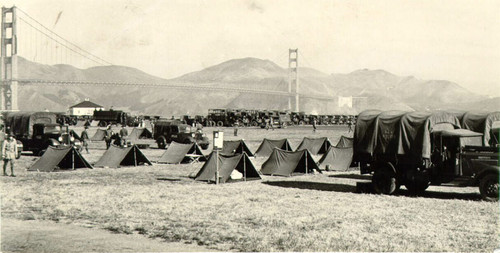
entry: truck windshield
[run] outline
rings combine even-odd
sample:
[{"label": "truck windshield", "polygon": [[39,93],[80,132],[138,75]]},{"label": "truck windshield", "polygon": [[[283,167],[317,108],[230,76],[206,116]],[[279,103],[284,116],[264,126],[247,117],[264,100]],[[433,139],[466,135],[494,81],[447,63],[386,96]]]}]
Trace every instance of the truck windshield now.
[{"label": "truck windshield", "polygon": [[52,126],[45,126],[44,129],[44,133],[60,133],[61,129],[61,127],[59,126],[56,125]]}]

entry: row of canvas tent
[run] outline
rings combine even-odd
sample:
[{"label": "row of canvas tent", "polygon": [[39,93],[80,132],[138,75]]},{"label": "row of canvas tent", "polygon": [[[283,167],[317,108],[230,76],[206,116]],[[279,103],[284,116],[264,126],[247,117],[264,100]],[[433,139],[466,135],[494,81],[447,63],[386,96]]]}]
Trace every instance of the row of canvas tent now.
[{"label": "row of canvas tent", "polygon": [[[31,166],[27,170],[31,171],[50,172],[60,170],[72,170],[82,168],[93,168],[93,166],[89,163],[86,160],[74,146],[65,146],[55,147],[49,146],[45,153]],[[117,168],[123,166],[136,166],[148,164],[149,165],[153,165],[150,161],[141,151],[136,145],[125,147],[112,145],[94,165],[96,167],[102,167]]]},{"label": "row of canvas tent", "polygon": [[216,179],[217,161],[219,165],[219,181],[223,183],[234,180],[247,179],[261,179],[260,174],[269,175],[290,176],[296,173],[302,173],[307,174],[316,171],[320,172],[328,167],[331,167],[337,170],[348,170],[352,162],[352,138],[342,136],[336,147],[330,146],[317,164],[314,160],[312,154],[308,149],[302,149],[295,151],[283,150],[289,146],[287,139],[277,140],[264,139],[256,153],[271,151],[269,157],[262,165],[260,173],[256,170],[246,152],[229,154],[222,154],[217,157],[216,153],[212,152],[207,161],[194,176],[195,180],[214,182]]},{"label": "row of canvas tent", "polygon": [[[317,165],[308,149],[299,150],[295,152],[281,149],[282,147],[289,148],[288,140],[272,140],[264,139],[258,151],[273,149],[267,161],[263,164],[262,173],[273,175],[290,175],[294,173],[308,173],[329,166],[343,170],[348,169],[352,159],[352,148],[348,147],[352,141],[346,137],[342,137],[336,147],[331,146],[323,156]],[[62,147],[50,147],[41,158],[30,167],[29,171],[52,171],[60,169],[93,168],[73,146],[64,146]],[[231,178],[235,179],[234,170],[239,171],[245,179],[256,177],[254,165],[248,159],[248,153],[252,154],[243,140],[230,142],[233,146],[227,145],[233,153],[225,154],[219,156],[221,167],[222,178],[224,182]],[[136,145],[125,147],[121,147],[112,145],[93,166],[116,168],[122,166],[136,166],[151,163]],[[160,158],[157,163],[180,163],[188,161],[189,155],[197,155],[201,157],[200,161],[206,160],[198,144],[182,144],[173,142]],[[209,172],[203,172],[212,170],[215,163],[213,153],[199,172],[198,180],[207,179],[202,176]]]}]

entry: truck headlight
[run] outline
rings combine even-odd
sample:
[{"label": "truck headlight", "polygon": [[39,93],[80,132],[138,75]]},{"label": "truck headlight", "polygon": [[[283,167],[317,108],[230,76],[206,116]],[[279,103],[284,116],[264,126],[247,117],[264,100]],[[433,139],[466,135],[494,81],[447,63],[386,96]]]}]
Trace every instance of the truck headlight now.
[{"label": "truck headlight", "polygon": [[73,142],[75,141],[75,138],[74,137],[70,137],[70,141]]},{"label": "truck headlight", "polygon": [[61,135],[59,138],[58,136],[58,141],[61,142],[63,141],[63,139]]}]

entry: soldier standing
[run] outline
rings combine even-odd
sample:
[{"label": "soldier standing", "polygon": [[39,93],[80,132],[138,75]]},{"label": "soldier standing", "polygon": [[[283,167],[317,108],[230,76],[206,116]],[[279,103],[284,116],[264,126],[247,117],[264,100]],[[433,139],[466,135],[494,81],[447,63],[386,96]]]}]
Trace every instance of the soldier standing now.
[{"label": "soldier standing", "polygon": [[18,152],[17,146],[17,142],[12,135],[8,134],[8,139],[3,142],[2,149],[3,159],[4,163],[3,168],[3,176],[7,176],[6,170],[8,162],[9,163],[10,162],[11,173],[10,177],[15,177],[14,172],[14,162],[16,158],[16,156]]},{"label": "soldier standing", "polygon": [[83,148],[86,150],[87,154],[89,154],[88,148],[88,144],[90,140],[89,136],[88,135],[88,131],[87,133],[88,126],[85,126],[83,131],[82,132],[80,136],[82,143]]},{"label": "soldier standing", "polygon": [[111,128],[111,125],[109,125],[105,131],[106,132],[105,135],[106,149],[110,149],[109,148],[111,144],[111,139],[113,135],[113,132]]},{"label": "soldier standing", "polygon": [[120,137],[120,142],[122,147],[126,145],[126,140],[124,139],[128,136],[128,132],[124,125],[122,125],[122,128],[121,128],[119,133]]}]

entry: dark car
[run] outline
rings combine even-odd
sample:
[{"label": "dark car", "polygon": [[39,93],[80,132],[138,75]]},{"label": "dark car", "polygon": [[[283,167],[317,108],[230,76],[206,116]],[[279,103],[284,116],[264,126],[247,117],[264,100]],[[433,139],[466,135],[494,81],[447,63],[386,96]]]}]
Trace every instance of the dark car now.
[{"label": "dark car", "polygon": [[166,121],[158,121],[154,126],[154,138],[159,148],[165,149],[167,145],[173,141],[186,144],[192,143],[196,142],[202,149],[207,149],[209,146],[209,140],[201,130],[196,130],[187,124],[183,124],[176,120],[170,120]]}]

